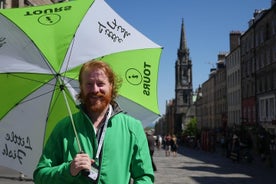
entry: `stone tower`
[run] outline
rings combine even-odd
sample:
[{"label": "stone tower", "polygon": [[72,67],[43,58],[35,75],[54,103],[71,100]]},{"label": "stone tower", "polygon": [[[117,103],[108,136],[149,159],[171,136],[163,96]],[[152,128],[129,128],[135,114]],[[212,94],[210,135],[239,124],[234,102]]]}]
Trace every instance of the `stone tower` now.
[{"label": "stone tower", "polygon": [[184,21],[182,20],[181,30],[180,41],[180,45],[177,54],[178,57],[175,64],[175,118],[175,134],[179,135],[182,133],[182,129],[186,122],[185,121],[187,114],[189,110],[192,105],[193,87],[192,82],[192,62],[189,55],[189,50],[187,47],[185,31],[184,26]]}]

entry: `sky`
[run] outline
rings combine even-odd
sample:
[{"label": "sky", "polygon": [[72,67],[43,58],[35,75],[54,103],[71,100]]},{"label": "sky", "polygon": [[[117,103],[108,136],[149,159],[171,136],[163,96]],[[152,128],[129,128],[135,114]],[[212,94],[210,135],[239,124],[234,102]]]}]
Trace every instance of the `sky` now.
[{"label": "sky", "polygon": [[163,47],[159,68],[158,81],[158,102],[161,115],[165,113],[166,101],[170,100],[175,98],[175,63],[177,59],[177,51],[179,48],[180,42],[181,24],[183,19],[185,28],[187,46],[190,52],[190,58],[192,62],[192,68],[193,90],[197,88],[208,79],[210,69],[216,64],[217,56],[220,52],[229,52],[229,35],[231,31],[246,31],[248,28],[248,22],[253,16],[254,11],[257,10],[270,8],[271,4],[271,0],[181,0],[139,0],[135,1],[131,0],[105,0],[109,6],[119,14],[124,19],[143,34],[156,43]]}]

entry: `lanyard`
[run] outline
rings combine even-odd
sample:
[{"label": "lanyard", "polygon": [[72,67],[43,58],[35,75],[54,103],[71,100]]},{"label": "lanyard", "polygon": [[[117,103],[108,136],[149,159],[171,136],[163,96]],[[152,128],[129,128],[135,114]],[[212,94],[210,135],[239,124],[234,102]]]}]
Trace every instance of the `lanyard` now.
[{"label": "lanyard", "polygon": [[104,139],[107,127],[108,121],[111,116],[113,109],[111,105],[109,105],[108,115],[107,115],[104,125],[100,138],[100,141],[99,142],[97,151],[95,159],[98,160],[103,144]]}]

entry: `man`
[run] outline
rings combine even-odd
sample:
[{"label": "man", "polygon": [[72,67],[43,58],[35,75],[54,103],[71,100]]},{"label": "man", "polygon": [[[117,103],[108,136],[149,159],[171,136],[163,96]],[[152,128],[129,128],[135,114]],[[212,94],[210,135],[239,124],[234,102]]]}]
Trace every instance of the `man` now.
[{"label": "man", "polygon": [[[77,140],[69,118],[68,117],[59,122],[55,128],[45,146],[41,157],[34,173],[34,180],[36,184],[51,183],[77,183],[120,184],[128,184],[131,177],[134,183],[145,184],[149,184],[154,182],[154,175],[146,137],[141,122],[123,113],[119,107],[115,100],[119,86],[118,80],[112,70],[106,63],[99,61],[89,61],[82,66],[79,76],[80,90],[79,99],[81,103],[79,106],[79,112],[73,115],[82,153],[79,149]],[[90,171],[89,176],[81,173],[86,170]]]}]

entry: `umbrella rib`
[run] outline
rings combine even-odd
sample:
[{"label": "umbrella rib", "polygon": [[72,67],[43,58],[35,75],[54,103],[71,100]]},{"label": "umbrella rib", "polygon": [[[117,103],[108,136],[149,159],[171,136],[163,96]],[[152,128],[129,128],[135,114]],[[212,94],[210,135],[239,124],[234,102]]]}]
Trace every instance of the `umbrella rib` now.
[{"label": "umbrella rib", "polygon": [[[47,82],[40,81],[33,78],[29,78],[21,76],[11,73],[7,73],[7,75],[11,75],[18,78],[31,81],[39,83],[43,85],[47,84],[48,85],[55,86],[55,84],[51,84]],[[24,100],[15,104],[15,106],[21,104],[25,103],[40,97],[53,92],[55,90],[50,90],[50,91],[40,94],[34,97],[27,100]]]},{"label": "umbrella rib", "polygon": [[[37,80],[33,78],[29,78],[21,76],[11,73],[7,73],[7,75],[11,75],[18,78],[31,81],[39,83],[43,85],[46,84],[54,86],[54,84],[52,84],[45,82]],[[53,90],[46,92],[42,94],[36,96],[27,100],[24,100],[17,103],[14,105],[16,106],[20,104],[22,104],[30,101],[45,95],[52,92]]]},{"label": "umbrella rib", "polygon": [[[67,86],[66,84],[68,84],[75,79],[71,78],[68,78],[68,80],[65,84],[64,81],[65,81],[64,79],[66,78],[66,74],[68,70],[69,66],[69,62],[71,57],[74,44],[75,40],[75,34],[72,40],[72,47],[70,47],[69,56],[66,63],[67,63],[66,66],[65,71],[61,76],[63,80],[62,80],[64,85]],[[74,88],[78,88],[78,86],[76,87],[72,87]]]},{"label": "umbrella rib", "polygon": [[[27,80],[39,83],[43,84],[47,84],[52,85],[54,84],[50,84],[47,82],[40,81],[33,78],[30,78],[17,75],[13,73],[6,73],[7,75],[11,75],[15,77]],[[30,74],[32,73],[27,73]]]},{"label": "umbrella rib", "polygon": [[75,39],[75,34],[72,40],[72,47],[70,47],[69,55],[67,61],[66,62],[66,66],[65,71],[62,76],[63,78],[64,79],[68,70],[69,64],[70,59],[72,54],[72,50],[74,45]]},{"label": "umbrella rib", "polygon": [[15,106],[21,104],[31,101],[45,95],[53,92],[55,90],[50,90],[50,91],[43,93],[34,97],[27,100],[22,101],[16,104],[15,105]]}]

